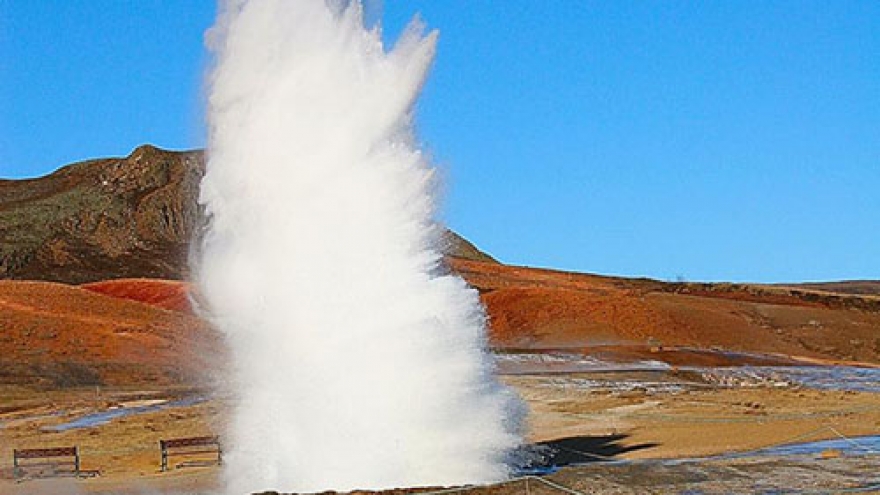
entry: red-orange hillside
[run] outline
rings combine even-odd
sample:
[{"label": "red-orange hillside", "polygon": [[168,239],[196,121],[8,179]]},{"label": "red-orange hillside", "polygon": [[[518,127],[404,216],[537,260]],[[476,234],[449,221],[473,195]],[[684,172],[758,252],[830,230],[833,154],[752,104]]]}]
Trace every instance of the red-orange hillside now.
[{"label": "red-orange hillside", "polygon": [[[221,355],[220,339],[203,321],[189,314],[164,309],[139,302],[107,296],[73,286],[47,282],[23,281],[0,281],[0,383],[43,383],[48,387],[106,384],[128,385],[139,384],[196,384],[208,379],[207,372]],[[156,285],[170,289],[179,284],[161,282]]]},{"label": "red-orange hillside", "polygon": [[[575,348],[598,354],[616,348],[616,355],[631,353],[632,348],[656,349],[684,347],[753,353],[770,353],[829,360],[880,363],[880,339],[875,335],[880,323],[880,310],[870,310],[877,299],[829,295],[817,297],[810,293],[772,287],[719,284],[670,284],[649,280],[616,278],[521,267],[451,258],[449,264],[480,292],[489,314],[491,344],[500,349],[540,349]],[[179,309],[187,302],[188,283],[139,279],[110,281],[84,286],[90,290],[98,289],[106,294]]]},{"label": "red-orange hillside", "polygon": [[450,265],[480,292],[490,318],[490,338],[495,347],[536,349],[586,347],[586,352],[601,352],[604,346],[640,346],[656,348],[678,346],[756,353],[772,353],[830,360],[880,362],[880,298],[816,293],[762,286],[723,284],[671,284],[651,280],[617,278],[511,266],[451,258]]}]

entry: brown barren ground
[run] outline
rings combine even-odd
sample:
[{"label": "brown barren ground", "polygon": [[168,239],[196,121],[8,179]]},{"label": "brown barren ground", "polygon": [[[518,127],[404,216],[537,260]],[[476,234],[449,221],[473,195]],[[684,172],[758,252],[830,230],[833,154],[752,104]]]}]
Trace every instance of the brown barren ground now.
[{"label": "brown barren ground", "polygon": [[191,315],[125,299],[107,296],[73,286],[48,282],[0,281],[0,383],[34,385],[50,388],[64,388],[80,386],[150,384],[154,386],[191,385],[203,382],[216,357],[223,356],[219,337],[206,323]]}]

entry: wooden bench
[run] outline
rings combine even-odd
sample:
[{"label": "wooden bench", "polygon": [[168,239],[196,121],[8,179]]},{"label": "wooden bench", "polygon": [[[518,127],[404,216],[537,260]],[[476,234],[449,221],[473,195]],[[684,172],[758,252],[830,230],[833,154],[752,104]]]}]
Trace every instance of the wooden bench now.
[{"label": "wooden bench", "polygon": [[[161,453],[161,471],[169,471],[169,457],[176,456],[188,457],[192,460],[182,462],[175,465],[175,468],[212,465],[218,465],[222,464],[222,449],[218,437],[214,436],[184,438],[159,441]],[[198,459],[192,459],[192,457],[201,457]]]},{"label": "wooden bench", "polygon": [[13,449],[13,474],[16,479],[20,479],[29,475],[32,471],[36,473],[33,477],[77,476],[81,475],[80,466],[80,457],[78,447],[71,447],[34,449]]}]

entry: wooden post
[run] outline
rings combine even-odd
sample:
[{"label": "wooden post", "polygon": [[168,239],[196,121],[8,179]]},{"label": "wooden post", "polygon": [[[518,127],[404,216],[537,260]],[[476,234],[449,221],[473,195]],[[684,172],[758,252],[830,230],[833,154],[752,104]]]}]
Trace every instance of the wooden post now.
[{"label": "wooden post", "polygon": [[80,455],[79,451],[78,446],[74,446],[74,455],[75,459],[74,464],[74,473],[76,477],[79,477],[80,471]]},{"label": "wooden post", "polygon": [[166,445],[164,440],[160,440],[161,460],[161,471],[163,472],[167,471],[167,467],[168,455]]}]

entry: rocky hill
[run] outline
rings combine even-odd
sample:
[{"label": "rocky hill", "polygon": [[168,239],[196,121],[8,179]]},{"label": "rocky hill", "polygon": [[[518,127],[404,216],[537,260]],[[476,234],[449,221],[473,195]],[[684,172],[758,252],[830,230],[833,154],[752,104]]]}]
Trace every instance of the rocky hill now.
[{"label": "rocky hill", "polygon": [[[128,157],[92,160],[66,166],[43,178],[27,180],[0,180],[0,279],[22,279],[54,281],[75,284],[117,278],[187,279],[190,243],[205,220],[196,200],[200,180],[204,172],[204,155],[201,151],[173,152],[146,145],[134,150]],[[493,260],[457,234],[448,231],[446,240],[448,255],[483,261]]]}]

